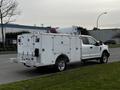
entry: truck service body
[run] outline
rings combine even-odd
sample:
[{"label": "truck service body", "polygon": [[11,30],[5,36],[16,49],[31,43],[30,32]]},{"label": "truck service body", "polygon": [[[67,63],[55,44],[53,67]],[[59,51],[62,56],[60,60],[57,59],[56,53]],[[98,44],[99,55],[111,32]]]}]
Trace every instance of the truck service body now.
[{"label": "truck service body", "polygon": [[23,34],[18,36],[18,51],[17,62],[23,63],[24,65],[32,67],[38,67],[42,66],[55,65],[58,70],[61,71],[65,70],[67,63],[71,63],[84,61],[91,59],[95,59],[100,60],[101,63],[107,62],[109,55],[108,46],[103,44],[103,43],[98,42],[97,40],[90,36],[84,35],[79,35],[61,34],[44,33],[40,33],[38,34]]}]

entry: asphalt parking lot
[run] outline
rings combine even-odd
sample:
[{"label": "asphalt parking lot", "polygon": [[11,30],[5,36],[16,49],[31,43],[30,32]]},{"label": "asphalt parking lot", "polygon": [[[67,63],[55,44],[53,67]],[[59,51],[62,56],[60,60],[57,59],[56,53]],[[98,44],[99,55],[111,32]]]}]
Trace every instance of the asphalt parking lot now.
[{"label": "asphalt parking lot", "polygon": [[[0,84],[8,83],[22,80],[30,79],[41,75],[41,76],[53,73],[54,73],[56,72],[52,69],[54,68],[45,68],[47,67],[43,68],[39,69],[39,70],[35,68],[29,68],[22,65],[23,64],[12,63],[9,58],[15,58],[16,56],[16,54],[3,54],[5,55],[0,55]],[[109,61],[109,63],[119,61],[120,59],[120,48],[112,48],[111,50],[110,48],[110,53],[111,55]],[[80,67],[80,64],[76,64],[78,65],[72,65],[72,67],[68,67],[68,69]],[[92,62],[91,62],[86,65],[93,65],[98,63]]]}]

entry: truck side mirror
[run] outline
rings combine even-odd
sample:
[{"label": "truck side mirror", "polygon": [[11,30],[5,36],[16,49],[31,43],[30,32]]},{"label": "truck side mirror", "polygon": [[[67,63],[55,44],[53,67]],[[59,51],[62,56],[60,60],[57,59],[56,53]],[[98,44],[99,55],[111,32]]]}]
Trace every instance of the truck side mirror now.
[{"label": "truck side mirror", "polygon": [[100,46],[100,44],[101,43],[97,42],[96,41],[95,46]]},{"label": "truck side mirror", "polygon": [[104,43],[101,41],[99,41],[99,44],[102,45]]},{"label": "truck side mirror", "polygon": [[95,46],[99,46],[103,44],[103,42],[101,41],[97,41],[99,42],[96,42]]}]

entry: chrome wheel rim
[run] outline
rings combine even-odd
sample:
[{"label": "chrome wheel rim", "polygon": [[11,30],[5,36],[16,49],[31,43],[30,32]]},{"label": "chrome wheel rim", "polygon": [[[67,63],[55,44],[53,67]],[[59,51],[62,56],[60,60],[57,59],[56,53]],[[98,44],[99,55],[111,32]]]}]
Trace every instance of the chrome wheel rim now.
[{"label": "chrome wheel rim", "polygon": [[103,60],[106,64],[108,60],[108,57],[105,55],[103,56]]},{"label": "chrome wheel rim", "polygon": [[58,63],[58,67],[59,71],[63,71],[65,68],[65,62],[63,61],[61,61]]}]

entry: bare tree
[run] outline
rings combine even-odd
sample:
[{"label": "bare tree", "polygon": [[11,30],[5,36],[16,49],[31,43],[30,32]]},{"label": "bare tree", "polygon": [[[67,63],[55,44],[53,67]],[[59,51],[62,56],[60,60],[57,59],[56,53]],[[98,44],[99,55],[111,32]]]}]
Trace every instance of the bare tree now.
[{"label": "bare tree", "polygon": [[0,16],[1,26],[1,30],[2,38],[3,46],[5,46],[5,42],[4,31],[4,25],[7,24],[12,21],[12,19],[11,21],[12,17],[18,14],[17,8],[18,6],[18,4],[16,0],[0,0]]}]

